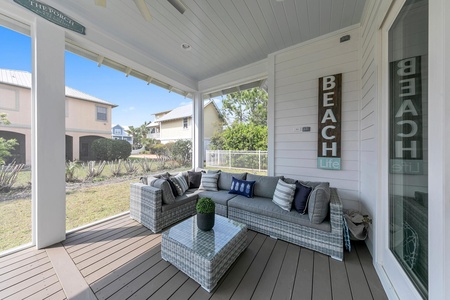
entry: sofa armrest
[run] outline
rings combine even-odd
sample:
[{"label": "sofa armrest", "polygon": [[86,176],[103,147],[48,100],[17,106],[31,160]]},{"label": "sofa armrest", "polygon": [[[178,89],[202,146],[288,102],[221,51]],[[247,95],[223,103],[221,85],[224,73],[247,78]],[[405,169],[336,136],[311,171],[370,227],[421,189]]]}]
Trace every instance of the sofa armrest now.
[{"label": "sofa armrest", "polygon": [[162,209],[162,193],[161,189],[160,189],[140,183],[130,183],[130,214],[132,218],[140,222],[143,214],[156,218]]},{"label": "sofa armrest", "polygon": [[332,232],[336,234],[343,235],[343,206],[339,196],[336,188],[330,188],[330,220],[331,228]]}]

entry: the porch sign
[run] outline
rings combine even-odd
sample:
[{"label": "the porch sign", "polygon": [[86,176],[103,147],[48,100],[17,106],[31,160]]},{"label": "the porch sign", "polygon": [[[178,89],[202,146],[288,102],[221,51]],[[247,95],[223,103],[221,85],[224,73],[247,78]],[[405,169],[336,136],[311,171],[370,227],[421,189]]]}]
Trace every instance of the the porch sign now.
[{"label": "the porch sign", "polygon": [[76,32],[81,34],[85,34],[85,27],[80,24],[58,10],[48,5],[35,0],[13,0],[17,3],[28,9],[38,15],[51,22],[60,26]]},{"label": "the porch sign", "polygon": [[423,141],[422,106],[421,62],[421,57],[417,56],[396,61],[390,63],[391,83],[391,96],[390,121],[391,142],[390,157],[390,172],[393,173],[417,175],[423,174]]},{"label": "the porch sign", "polygon": [[318,159],[317,163],[319,169],[340,170],[341,166],[341,98],[342,74],[335,74],[319,78],[318,117]]}]

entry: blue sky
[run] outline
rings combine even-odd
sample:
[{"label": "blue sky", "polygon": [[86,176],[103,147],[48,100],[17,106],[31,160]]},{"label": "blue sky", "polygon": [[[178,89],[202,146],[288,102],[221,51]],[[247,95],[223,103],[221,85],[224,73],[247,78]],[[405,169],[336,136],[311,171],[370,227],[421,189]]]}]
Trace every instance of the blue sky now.
[{"label": "blue sky", "polygon": [[[152,114],[158,112],[172,109],[178,106],[190,103],[191,100],[175,93],[170,93],[166,90],[138,79],[131,76],[127,77],[122,73],[105,66],[98,67],[97,63],[66,51],[66,85],[112,103],[120,105],[112,110],[112,123],[130,126],[139,126],[146,121],[154,120]],[[31,38],[0,26],[0,68],[27,71],[31,72]]]}]

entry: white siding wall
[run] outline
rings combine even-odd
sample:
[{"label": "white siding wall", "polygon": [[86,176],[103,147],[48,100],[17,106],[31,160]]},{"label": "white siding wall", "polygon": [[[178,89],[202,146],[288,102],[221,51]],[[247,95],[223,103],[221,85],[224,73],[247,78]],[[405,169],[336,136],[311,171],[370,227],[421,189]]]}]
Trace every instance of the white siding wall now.
[{"label": "white siding wall", "polygon": [[368,247],[373,256],[375,256],[375,233],[376,223],[383,220],[381,216],[377,216],[377,196],[379,193],[379,158],[378,147],[379,139],[378,137],[380,116],[378,112],[379,104],[380,100],[378,94],[378,79],[380,75],[380,68],[379,64],[381,53],[381,49],[379,43],[379,29],[392,0],[367,0],[361,21],[361,28],[360,51],[361,57],[360,61],[361,79],[361,109],[360,118],[361,126],[360,157],[361,161],[360,168],[360,193],[361,209],[373,217],[373,223],[369,230],[369,238],[365,241]]},{"label": "white siding wall", "polygon": [[[359,109],[360,101],[359,40],[360,34],[358,25],[356,26],[287,49],[274,54],[274,88],[274,171],[275,175],[281,175],[302,180],[319,181],[329,181],[331,186],[337,187],[345,207],[359,209],[359,139],[360,123]],[[342,124],[341,167],[340,171],[317,169],[318,111],[318,77],[342,73]],[[340,44],[340,37],[347,34],[351,35],[351,40]],[[311,127],[311,132],[299,132],[293,130],[306,126]]]}]

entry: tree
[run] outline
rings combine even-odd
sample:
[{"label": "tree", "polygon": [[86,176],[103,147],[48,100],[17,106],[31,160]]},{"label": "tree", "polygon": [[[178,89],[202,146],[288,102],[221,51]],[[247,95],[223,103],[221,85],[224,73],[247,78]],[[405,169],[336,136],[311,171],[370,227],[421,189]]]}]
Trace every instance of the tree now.
[{"label": "tree", "polygon": [[227,120],[228,124],[239,123],[252,123],[256,125],[267,125],[267,108],[268,94],[262,89],[254,88],[252,89],[228,94],[222,103],[222,113]]},{"label": "tree", "polygon": [[251,123],[246,124],[242,123],[234,123],[233,125],[227,128],[222,132],[223,144],[221,148],[223,150],[267,150],[267,137],[268,135],[267,126],[258,125]]},{"label": "tree", "polygon": [[[10,157],[11,155],[10,151],[15,149],[13,148],[18,144],[16,140],[15,139],[11,139],[7,140],[3,138],[0,137],[0,165],[4,165],[5,163],[5,158]],[[10,122],[7,118],[7,114],[5,113],[0,113],[0,125],[8,125],[11,123]]]},{"label": "tree", "polygon": [[151,123],[145,121],[142,125],[136,128],[133,126],[129,126],[129,130],[125,130],[129,135],[133,137],[133,149],[138,149],[142,148],[149,131],[149,128],[146,126]]},{"label": "tree", "polygon": [[263,89],[254,88],[254,89],[229,94],[223,102],[222,113],[225,117],[230,125],[225,129],[221,127],[217,130],[211,138],[210,145],[212,150],[267,150],[267,137],[268,133],[267,126],[267,105],[268,95]]},{"label": "tree", "polygon": [[192,156],[192,144],[191,140],[177,140],[174,144],[172,148],[172,153],[173,157],[180,165],[184,166],[191,162]]}]

